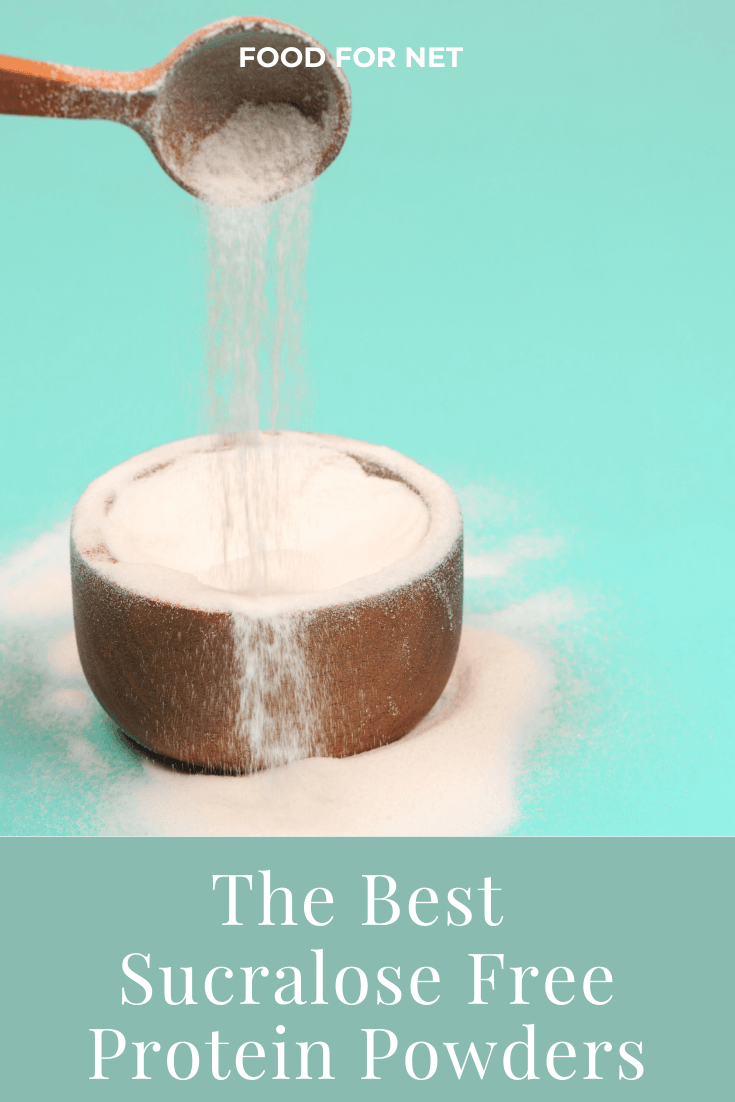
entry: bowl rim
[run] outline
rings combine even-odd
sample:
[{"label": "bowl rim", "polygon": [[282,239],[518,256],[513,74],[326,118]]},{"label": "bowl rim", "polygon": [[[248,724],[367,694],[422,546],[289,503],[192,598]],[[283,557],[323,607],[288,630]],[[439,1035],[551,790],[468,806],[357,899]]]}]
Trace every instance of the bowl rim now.
[{"label": "bowl rim", "polygon": [[351,456],[365,469],[366,464],[385,469],[419,495],[427,508],[429,526],[417,549],[375,573],[360,577],[333,589],[311,593],[276,595],[254,598],[208,586],[193,575],[163,566],[116,561],[106,546],[103,519],[115,496],[127,482],[193,453],[228,449],[243,444],[242,436],[213,433],[172,441],[131,457],[94,479],[81,495],[72,513],[71,548],[89,568],[126,594],[201,613],[239,613],[257,619],[280,615],[302,614],[374,600],[428,578],[462,545],[462,517],[459,502],[453,490],[440,476],[392,448],[336,435],[289,430],[261,431],[259,437],[288,440],[336,450]]}]

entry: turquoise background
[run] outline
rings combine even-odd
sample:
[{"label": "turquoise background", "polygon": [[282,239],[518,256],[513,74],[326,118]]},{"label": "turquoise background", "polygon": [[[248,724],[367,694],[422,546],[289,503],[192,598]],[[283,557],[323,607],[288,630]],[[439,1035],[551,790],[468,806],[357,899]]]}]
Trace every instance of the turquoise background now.
[{"label": "turquoise background", "polygon": [[[733,882],[721,874],[733,862],[731,839],[263,840],[145,839],[0,840],[5,890],[14,907],[2,921],[5,944],[14,946],[5,963],[1,1020],[5,1045],[2,1079],[11,1098],[100,1099],[249,1097],[394,1099],[499,1098],[634,1098],[654,1102],[729,1097],[732,977],[722,966],[732,924]],[[243,1040],[258,1039],[272,1058],[276,1024],[286,1026],[287,1073],[295,1077],[293,1041],[321,1039],[330,1043],[334,1081],[272,1081],[273,1066],[258,1084],[245,1084],[233,1070],[228,1081],[214,1083],[206,1041],[219,1029],[225,1071]],[[229,986],[235,995],[229,1006],[213,1007],[203,995],[204,976],[220,964],[242,979],[239,967],[267,965],[260,1007],[241,1007],[236,984],[217,974],[215,992]],[[277,967],[291,965],[304,970],[303,999],[313,1000],[313,949],[324,948],[326,1006],[278,1006],[273,999]],[[366,927],[364,874],[393,876],[403,914],[394,926]],[[273,885],[293,890],[295,926],[260,927],[260,869],[271,869]],[[538,1083],[512,1083],[502,1071],[502,1051],[535,1024]],[[390,1028],[400,1040],[397,1056],[379,1066],[380,1081],[360,1081],[365,1072],[363,1028]],[[91,1081],[94,1028],[117,1028],[129,1042],[125,1055],[105,1065],[108,1082]],[[498,1041],[483,1083],[470,1065],[458,1084],[441,1042],[455,1040],[462,1060],[471,1040],[487,1055],[486,1040]],[[495,992],[483,985],[488,1006],[472,1006],[470,953],[504,953],[505,969],[496,966]],[[408,1078],[401,1059],[410,1042],[426,1039],[440,1050],[437,1075],[423,1083]],[[165,1053],[173,1042],[187,1039],[199,1048],[202,1069],[191,1082],[177,1082],[166,1073]],[[352,1008],[336,1001],[335,973],[347,965],[361,966],[371,983],[367,1000]],[[238,909],[239,927],[220,925],[228,919],[226,881],[212,890],[213,873],[253,873],[254,893],[245,891]],[[140,988],[122,975],[122,959],[133,951],[151,955],[149,973],[138,959],[130,964],[153,982],[154,996],[146,1006],[120,1005],[123,981],[130,999],[141,998]],[[436,1005],[422,1008],[410,998],[407,979],[420,966],[434,966],[440,975]],[[322,929],[306,925],[301,904],[308,889],[327,886],[336,902],[317,914],[336,916]],[[403,998],[396,1007],[376,1005],[376,973],[383,965],[400,966]],[[545,1070],[545,1051],[558,1039],[573,1043],[578,1059],[557,1065],[577,1075],[566,1083],[552,1080]],[[472,922],[461,928],[446,925],[447,891],[459,885],[471,888]],[[632,1084],[618,1080],[618,1045],[630,1040],[642,1043],[643,1076]],[[423,885],[435,888],[440,906],[419,912],[439,920],[423,929],[408,921],[409,894]],[[161,966],[173,968],[173,998],[182,998],[183,967],[193,967],[195,1006],[167,1006],[163,1000]],[[576,983],[555,991],[574,1002],[560,1007],[548,1003],[542,990],[547,972],[559,965],[571,967]],[[582,978],[592,966],[608,967],[614,983],[594,989],[609,1005],[593,1008],[582,997]],[[146,1054],[151,1082],[130,1081],[135,1072],[133,1041],[156,1039],[163,1052]],[[598,1055],[601,1081],[585,1081],[586,1042],[608,1040],[614,1051]],[[492,930],[483,923],[480,887],[486,875],[493,879],[493,920],[503,922]],[[540,976],[524,978],[525,1006],[513,1005],[512,967],[537,967]],[[273,920],[282,921],[282,895],[273,902]]]},{"label": "turquoise background", "polygon": [[[563,689],[553,725],[528,758],[518,831],[530,834],[713,834],[733,832],[732,642],[734,257],[733,142],[735,9],[716,0],[519,0],[513,3],[283,2],[263,13],[298,24],[334,51],[338,45],[422,45],[463,45],[457,70],[350,69],[355,118],[343,153],[317,185],[309,267],[308,365],[315,395],[312,428],[391,444],[441,473],[460,489],[484,481],[511,494],[519,514],[470,524],[470,551],[486,551],[523,526],[564,540],[564,553],[550,564],[532,563],[510,583],[470,583],[467,603],[480,614],[549,586],[569,589],[589,610],[555,646]],[[2,396],[0,539],[9,552],[62,518],[89,480],[129,455],[194,430],[203,318],[201,233],[195,203],[164,175],[136,134],[113,124],[0,117]],[[104,68],[132,69],[155,63],[191,30],[233,12],[203,0],[56,3],[12,0],[0,9],[1,52]],[[41,799],[27,781],[27,766],[47,751],[30,731],[20,753],[18,712],[6,716],[12,808],[3,827],[8,834],[83,830],[84,793],[49,784]],[[121,770],[128,766],[103,732],[107,752]]]}]

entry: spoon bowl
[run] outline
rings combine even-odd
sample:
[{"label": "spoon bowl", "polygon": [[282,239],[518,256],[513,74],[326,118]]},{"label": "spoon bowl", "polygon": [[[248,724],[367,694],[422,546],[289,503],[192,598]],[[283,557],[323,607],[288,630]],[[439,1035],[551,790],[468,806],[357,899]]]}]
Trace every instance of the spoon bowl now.
[{"label": "spoon bowl", "polygon": [[156,66],[132,72],[108,72],[0,56],[0,113],[75,118],[100,118],[120,122],[138,132],[168,175],[184,190],[207,202],[225,206],[243,206],[272,201],[317,177],[335,159],[345,140],[350,121],[351,101],[348,81],[329,54],[315,39],[293,26],[260,17],[233,17],[206,26],[188,37]]}]

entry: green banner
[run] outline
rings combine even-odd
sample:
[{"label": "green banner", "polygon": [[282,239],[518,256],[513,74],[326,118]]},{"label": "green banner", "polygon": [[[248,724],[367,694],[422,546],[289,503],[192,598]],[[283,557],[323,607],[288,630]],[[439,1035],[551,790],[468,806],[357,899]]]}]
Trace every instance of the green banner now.
[{"label": "green banner", "polygon": [[732,974],[728,972],[733,918],[732,839],[512,839],[486,840],[6,839],[2,841],[5,890],[4,1084],[7,1098],[95,1099],[252,1097],[273,1098],[379,1098],[515,1097],[531,1083],[535,1098],[726,1098],[731,1078]]}]

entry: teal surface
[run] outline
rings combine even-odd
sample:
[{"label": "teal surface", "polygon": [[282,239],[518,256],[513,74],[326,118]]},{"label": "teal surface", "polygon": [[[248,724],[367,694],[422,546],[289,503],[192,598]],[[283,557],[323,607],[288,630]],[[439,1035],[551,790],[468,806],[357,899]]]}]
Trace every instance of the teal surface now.
[{"label": "teal surface", "polygon": [[[469,552],[490,554],[521,536],[556,540],[555,558],[521,558],[508,577],[468,582],[468,607],[480,615],[541,594],[561,594],[575,613],[545,639],[560,677],[552,718],[526,759],[517,831],[529,834],[730,834],[735,826],[733,707],[733,293],[735,289],[734,8],[713,0],[520,0],[514,3],[284,2],[264,13],[300,25],[328,46],[392,45],[400,61],[406,46],[463,45],[457,69],[349,69],[355,116],[345,149],[317,185],[309,265],[308,367],[315,397],[311,428],[390,444],[447,477],[473,508],[468,511]],[[203,346],[202,241],[196,205],[163,174],[137,135],[111,123],[0,117],[0,306],[2,382],[0,541],[8,554],[61,520],[90,479],[134,453],[193,431]],[[153,64],[193,29],[231,13],[209,2],[28,2],[0,10],[0,52],[103,68],[131,69]],[[102,781],[54,777],[54,731],[33,726],[23,707],[35,675],[7,644],[15,696],[6,688],[5,833],[71,833],[93,829],[89,815]],[[99,726],[97,735],[110,770],[135,769]]]}]

